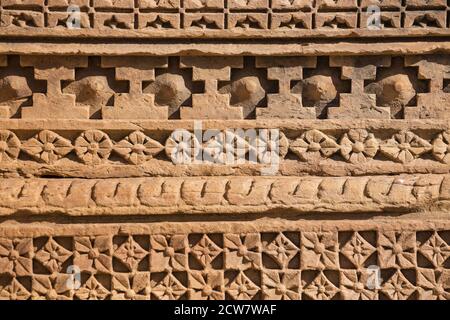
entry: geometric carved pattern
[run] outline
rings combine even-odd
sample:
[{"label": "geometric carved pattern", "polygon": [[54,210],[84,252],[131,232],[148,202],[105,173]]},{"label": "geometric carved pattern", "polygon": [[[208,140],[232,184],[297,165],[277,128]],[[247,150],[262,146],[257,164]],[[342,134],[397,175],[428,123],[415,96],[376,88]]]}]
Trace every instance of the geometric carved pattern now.
[{"label": "geometric carved pattern", "polygon": [[[171,35],[179,35],[183,32],[170,32],[184,30],[186,34],[195,35],[195,31],[209,32],[217,36],[231,35],[223,29],[241,32],[245,30],[264,32],[270,35],[270,31],[287,31],[291,32],[308,31],[312,29],[332,31],[354,29],[367,30],[367,18],[370,14],[366,8],[374,3],[370,1],[335,1],[331,3],[323,0],[314,2],[304,1],[289,2],[278,0],[272,2],[264,1],[212,1],[202,2],[177,0],[169,2],[141,1],[142,2],[122,1],[118,4],[105,1],[78,1],[80,28],[76,34],[89,34],[90,29],[102,31],[129,30],[134,29],[152,34],[167,32]],[[14,0],[6,0],[2,2],[3,12],[0,27],[16,32],[25,26],[32,29],[56,31],[67,28],[72,12],[67,10],[68,5],[55,1],[44,2],[36,1],[23,2]],[[380,6],[383,29],[404,29],[413,31],[418,28],[429,27],[447,29],[446,12],[447,6],[445,1],[435,1],[431,3],[424,1],[391,1],[387,3],[375,3]],[[404,12],[405,18],[401,18],[400,12]]]},{"label": "geometric carved pattern", "polygon": [[450,300],[450,1],[437,0],[0,0],[0,299],[21,300],[339,300]]},{"label": "geometric carved pattern", "polygon": [[[337,299],[450,299],[449,231],[444,230],[402,231],[376,231],[367,225],[368,229],[352,231],[344,229],[323,232],[307,231],[264,232],[252,233],[178,234],[170,236],[163,234],[102,235],[87,237],[57,237],[28,237],[12,239],[0,237],[0,297],[4,299],[106,299],[215,299],[313,299],[318,300]],[[71,287],[70,274],[66,273],[64,262],[71,259],[80,266],[83,277],[78,287]],[[379,284],[371,276],[371,266],[380,262]],[[204,256],[203,263],[186,259],[190,251],[198,258],[200,249]],[[349,259],[352,263],[346,265],[342,257]],[[423,263],[421,254],[426,257],[428,263]],[[45,263],[46,269],[39,268],[41,263]]]},{"label": "geometric carved pattern", "polygon": [[[93,56],[85,57],[76,56],[52,57],[20,55],[3,56],[4,63],[0,64],[0,118],[20,117],[26,119],[162,119],[275,119],[313,119],[326,117],[330,119],[388,119],[400,116],[405,119],[448,119],[447,107],[449,94],[446,88],[450,65],[448,54],[436,55],[413,55],[393,59],[389,56],[372,56],[320,57],[299,55],[287,57],[242,57],[226,56],[213,62],[209,56],[153,57],[142,56],[128,57]],[[384,71],[391,68],[391,75],[386,78],[380,78]],[[317,111],[314,106],[327,105],[325,112]],[[43,87],[32,86],[33,83],[42,83]],[[336,105],[328,106],[331,101],[336,101]],[[19,59],[19,67],[13,64]],[[394,62],[402,68],[394,68]]]}]

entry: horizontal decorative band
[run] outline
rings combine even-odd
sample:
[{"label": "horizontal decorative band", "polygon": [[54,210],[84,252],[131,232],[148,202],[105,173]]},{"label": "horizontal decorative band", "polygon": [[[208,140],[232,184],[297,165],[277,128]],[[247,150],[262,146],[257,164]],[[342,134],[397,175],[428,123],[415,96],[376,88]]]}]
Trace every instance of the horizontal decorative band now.
[{"label": "horizontal decorative band", "polygon": [[[296,176],[300,174],[332,176],[431,173],[442,174],[449,173],[448,132],[450,125],[449,120],[395,120],[369,119],[349,120],[205,120],[200,122],[192,120],[57,120],[0,119],[0,162],[2,166],[1,177],[30,176],[44,176],[84,178],[167,176],[196,176],[229,175],[248,176],[265,174],[268,166],[277,165],[277,170],[272,175]],[[103,142],[101,150],[95,154],[88,152],[86,134],[96,133]],[[180,131],[189,134],[191,149],[176,149],[184,144],[169,137]],[[180,162],[178,156],[189,154],[197,156]],[[223,142],[234,135],[238,137],[233,144]],[[268,153],[272,139],[276,148]],[[278,133],[280,137],[272,136],[271,132]],[[321,141],[316,147],[314,139]]]},{"label": "horizontal decorative band", "polygon": [[265,213],[283,209],[286,215],[293,212],[408,212],[448,208],[450,200],[450,175],[411,175],[405,176],[352,177],[333,178],[329,177],[206,177],[160,178],[96,179],[3,179],[0,188],[0,213],[4,215],[19,213],[41,214],[60,213],[76,216],[91,215],[120,215],[175,214]]},{"label": "horizontal decorative band", "polygon": [[450,54],[450,43],[446,41],[436,41],[435,37],[421,38],[410,37],[401,41],[397,39],[386,37],[381,43],[378,38],[372,39],[329,39],[328,44],[321,41],[313,42],[306,39],[285,39],[281,41],[267,41],[263,39],[252,39],[251,43],[247,43],[238,39],[215,39],[211,41],[201,41],[195,43],[191,41],[183,41],[177,42],[165,40],[152,39],[147,41],[140,39],[138,45],[120,41],[112,42],[105,39],[78,39],[77,43],[65,38],[57,39],[46,38],[40,42],[38,37],[34,37],[35,42],[31,43],[25,39],[9,39],[5,37],[0,43],[0,54],[51,55],[68,55],[137,56],[179,56],[192,55],[221,56],[246,56],[250,55],[267,56],[296,56],[301,55],[305,56],[332,55],[401,55],[406,53],[411,54],[434,54],[438,52]]},{"label": "horizontal decorative band", "polygon": [[67,2],[32,0],[24,1],[4,0],[1,7],[0,31],[14,35],[37,36],[46,36],[50,35],[62,37],[73,36],[109,37],[113,36],[138,37],[161,37],[165,38],[194,37],[202,38],[209,35],[217,37],[251,37],[255,36],[268,37],[272,36],[281,37],[331,37],[343,30],[351,37],[357,36],[359,32],[366,36],[398,33],[401,29],[401,35],[405,36],[423,31],[433,34],[443,31],[448,32],[449,23],[447,16],[448,5],[445,0],[425,1],[408,1],[393,0],[388,2],[345,0],[338,0],[331,2],[324,0],[315,1],[255,0],[248,1],[234,0],[212,0],[201,2],[189,0],[183,1],[166,1],[162,4],[156,1],[121,1],[120,5],[106,1],[78,1],[77,5]]},{"label": "horizontal decorative band", "polygon": [[[254,41],[276,41],[281,38],[288,40],[301,40],[333,42],[337,39],[344,40],[367,40],[385,38],[387,42],[395,39],[399,42],[407,42],[412,38],[417,38],[424,40],[431,38],[436,40],[450,36],[450,28],[423,28],[419,27],[395,28],[384,28],[373,30],[365,28],[326,28],[309,29],[287,28],[265,29],[252,28],[214,29],[189,28],[167,29],[119,29],[107,28],[97,29],[93,28],[87,29],[80,29],[33,27],[20,27],[12,26],[0,28],[0,36],[5,40],[18,37],[22,40],[38,43],[44,39],[63,40],[75,40],[82,42],[91,39],[105,40],[110,39],[118,40],[125,39],[131,41],[162,40],[160,41],[170,40],[174,42],[182,43],[187,40],[199,41],[211,40],[211,45],[217,39],[242,42],[248,44]],[[402,39],[398,41],[400,31]]]},{"label": "horizontal decorative band", "polygon": [[[279,129],[232,129],[222,130],[214,129],[189,131],[181,128],[171,132],[167,137],[161,138],[161,133],[154,133],[158,138],[153,139],[140,130],[118,135],[115,131],[110,134],[119,137],[114,142],[106,132],[99,130],[87,130],[75,135],[71,131],[70,140],[53,131],[43,130],[26,139],[19,139],[13,131],[0,129],[0,163],[11,163],[26,160],[30,157],[36,161],[48,164],[55,164],[64,158],[90,165],[95,165],[118,162],[109,160],[113,152],[125,162],[134,165],[141,165],[156,157],[160,160],[182,165],[209,164],[231,165],[248,163],[261,164],[280,164],[290,152],[295,160],[314,163],[329,158],[334,161],[344,161],[354,164],[358,164],[373,161],[390,161],[406,164],[423,157],[450,165],[450,130],[435,133],[434,129],[429,139],[422,138],[423,130],[419,135],[407,130],[388,132],[379,132],[363,129],[351,129],[340,132],[332,131],[328,134],[316,129],[301,131],[289,138]],[[158,157],[164,150],[165,156]]]},{"label": "horizontal decorative band", "polygon": [[22,119],[13,118],[9,119],[0,119],[0,129],[17,132],[23,132],[47,130],[58,132],[80,132],[88,130],[99,130],[107,132],[122,132],[143,131],[153,134],[157,132],[162,132],[168,135],[172,132],[181,128],[192,132],[199,125],[204,129],[223,130],[240,128],[245,130],[250,129],[278,129],[287,134],[291,132],[301,132],[314,129],[329,133],[336,132],[344,132],[351,129],[364,129],[378,131],[394,131],[399,132],[404,130],[439,133],[450,129],[450,119],[410,119],[406,121],[402,119],[280,119],[246,119],[242,120],[210,119],[173,119],[169,120],[135,119],[116,119],[112,120],[96,119],[57,119]]},{"label": "horizontal decorative band", "polygon": [[[0,230],[0,299],[6,299],[179,299],[294,299],[313,299],[317,300],[340,299],[450,299],[450,234],[448,221],[437,220],[425,222],[416,220],[391,222],[381,220],[377,222],[366,221],[350,226],[344,221],[296,222],[288,221],[279,232],[280,220],[273,221],[273,229],[267,228],[272,223],[267,221],[262,231],[258,222],[241,222],[233,229],[233,223],[173,224],[169,233],[161,233],[144,224],[119,225],[52,225],[51,229],[41,225],[4,225]],[[251,231],[235,232],[247,226]],[[192,233],[185,227],[198,229]],[[4,235],[13,232],[14,238]],[[51,230],[49,235],[42,230]]]},{"label": "horizontal decorative band", "polygon": [[411,55],[443,53],[441,54],[450,54],[450,43],[446,41],[439,41],[433,37],[416,38],[416,37],[407,38],[402,41],[387,37],[381,43],[378,38],[372,39],[329,39],[328,44],[321,41],[313,42],[306,39],[286,39],[282,41],[267,41],[263,39],[252,39],[251,43],[247,43],[238,39],[215,39],[211,41],[203,41],[195,43],[193,41],[177,42],[162,39],[140,40],[138,45],[120,41],[113,42],[100,39],[78,39],[77,43],[63,39],[54,39],[48,38],[44,41],[38,41],[31,43],[25,39],[10,39],[6,37],[0,43],[0,54],[20,55],[81,55],[90,56],[94,55],[109,56],[175,56],[198,55],[221,57],[219,56],[247,56],[251,55],[264,56],[296,56],[301,55],[305,56],[342,55],[348,56],[353,55],[391,55],[398,56],[406,53]]},{"label": "horizontal decorative band", "polygon": [[242,57],[238,56],[212,57],[199,56],[163,57],[106,56],[101,57],[71,56],[0,56],[0,118],[43,119],[156,119],[160,120],[177,119],[185,120],[200,119],[380,119],[448,119],[450,104],[450,85],[446,76],[450,66],[450,55],[439,55],[394,57],[386,56],[327,56]]}]

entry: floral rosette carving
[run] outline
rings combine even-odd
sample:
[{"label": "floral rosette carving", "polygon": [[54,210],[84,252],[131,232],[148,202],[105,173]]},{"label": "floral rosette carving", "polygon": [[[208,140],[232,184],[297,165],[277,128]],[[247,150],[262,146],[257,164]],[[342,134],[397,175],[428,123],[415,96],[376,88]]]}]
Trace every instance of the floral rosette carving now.
[{"label": "floral rosette carving", "polygon": [[74,238],[74,264],[80,267],[80,269],[92,272],[96,270],[103,272],[110,272],[112,268],[111,252],[112,248],[111,239],[106,236],[99,236],[97,237],[78,237]]},{"label": "floral rosette carving", "polygon": [[43,130],[37,134],[32,138],[23,143],[22,148],[25,152],[35,159],[43,162],[49,164],[53,164],[58,160],[62,158],[73,150],[73,147],[70,141],[51,131],[47,130]]},{"label": "floral rosette carving", "polygon": [[8,130],[0,130],[0,162],[4,162],[16,160],[19,156],[21,143],[20,141],[14,133]]},{"label": "floral rosette carving", "polygon": [[290,145],[290,150],[295,154],[303,161],[307,161],[316,160],[320,158],[327,158],[331,156],[339,150],[339,146],[333,138],[325,134],[318,130],[313,129],[305,132]]},{"label": "floral rosette carving", "polygon": [[257,135],[256,148],[257,157],[260,163],[267,164],[271,164],[276,163],[286,155],[288,151],[289,146],[289,142],[283,133],[278,130],[261,129]]},{"label": "floral rosette carving", "polygon": [[197,157],[201,150],[201,146],[198,140],[194,134],[186,130],[175,130],[166,141],[165,146],[165,151],[167,156],[171,159],[174,164],[189,164]]},{"label": "floral rosette carving", "polygon": [[15,278],[13,278],[10,284],[6,286],[0,287],[0,300],[27,300],[29,299],[31,295],[29,291]]},{"label": "floral rosette carving", "polygon": [[191,271],[188,276],[189,276],[189,283],[191,288],[190,299],[197,300],[225,300],[225,295],[223,291],[223,277],[221,271],[211,270],[211,269],[206,272],[200,271]]},{"label": "floral rosette carving", "polygon": [[417,158],[421,155],[431,150],[432,148],[431,144],[427,141],[421,138],[415,134],[409,131],[404,131],[394,135],[391,139],[390,139],[380,146],[380,151],[388,158],[394,161],[402,163],[407,163],[412,161]]},{"label": "floral rosette carving", "polygon": [[326,276],[322,271],[309,285],[305,287],[303,291],[306,296],[315,300],[330,300],[336,295],[339,290]]},{"label": "floral rosette carving", "polygon": [[52,238],[49,238],[45,245],[38,251],[36,253],[34,257],[38,262],[42,264],[46,269],[52,273],[61,271],[64,263],[72,256],[72,252],[65,248]]},{"label": "floral rosette carving", "polygon": [[226,164],[233,164],[235,160],[243,160],[249,151],[250,147],[243,131],[242,134],[240,132],[231,130],[222,131],[216,130],[210,130],[205,133],[204,139],[205,141],[202,146],[203,160],[207,162]]},{"label": "floral rosette carving", "polygon": [[234,153],[228,152],[230,145],[227,145],[227,138],[228,132],[221,132],[217,130],[213,130],[210,134],[205,134],[204,138],[206,141],[202,144],[203,160],[207,162],[216,163],[232,163],[234,160]]},{"label": "floral rosette carving", "polygon": [[340,141],[340,152],[343,158],[347,161],[353,163],[360,163],[365,162],[369,159],[373,158],[377,153],[379,148],[379,144],[377,140],[372,133],[368,133],[365,129],[353,129],[344,134]]},{"label": "floral rosette carving", "polygon": [[0,274],[8,273],[9,274],[21,276],[28,276],[32,274],[32,267],[33,245],[32,240],[28,238],[21,239],[19,238],[13,240],[0,238]]},{"label": "floral rosette carving", "polygon": [[238,274],[232,282],[227,286],[226,291],[231,297],[234,300],[250,300],[254,298],[258,293],[261,289],[242,271],[238,273]]},{"label": "floral rosette carving", "polygon": [[136,269],[143,258],[147,256],[148,252],[139,245],[139,243],[134,240],[133,237],[128,237],[128,239],[118,247],[116,249],[113,254],[115,258],[116,258],[125,266],[131,271]]},{"label": "floral rosette carving", "polygon": [[96,279],[94,275],[91,275],[89,279],[85,282],[83,286],[78,289],[75,293],[76,298],[83,300],[103,300],[107,298],[110,294],[110,292]]},{"label": "floral rosette carving", "polygon": [[433,150],[432,148],[432,153],[435,158],[441,162],[449,164],[450,162],[450,131],[440,133],[433,141],[432,144]]},{"label": "floral rosette carving", "polygon": [[89,164],[98,164],[108,159],[111,153],[113,146],[112,142],[106,133],[99,130],[89,130],[84,132],[76,139],[75,144],[75,151],[77,155],[84,163]]},{"label": "floral rosette carving", "polygon": [[160,143],[150,138],[140,131],[136,131],[131,133],[124,139],[117,143],[114,147],[115,152],[117,153],[130,163],[135,164],[142,164],[156,155],[161,152],[165,148]]},{"label": "floral rosette carving", "polygon": [[188,289],[171,273],[168,273],[164,278],[158,281],[154,280],[153,279],[151,283],[152,289],[151,293],[159,300],[177,300],[184,295]]}]

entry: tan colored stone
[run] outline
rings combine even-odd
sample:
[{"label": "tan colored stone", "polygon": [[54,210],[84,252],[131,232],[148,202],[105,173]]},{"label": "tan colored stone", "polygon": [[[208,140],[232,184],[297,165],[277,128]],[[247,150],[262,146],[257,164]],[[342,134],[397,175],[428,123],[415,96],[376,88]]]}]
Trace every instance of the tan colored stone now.
[{"label": "tan colored stone", "polygon": [[154,67],[162,67],[167,65],[166,59],[162,58],[142,58],[138,59],[131,57],[128,59],[113,57],[104,57],[102,60],[102,67],[115,67],[117,80],[125,80],[129,82],[129,94],[115,94],[114,107],[103,106],[102,113],[103,118],[108,119],[167,119],[168,115],[168,108],[163,106],[155,106],[154,99],[154,95],[142,93],[142,81],[155,80],[154,71]]},{"label": "tan colored stone", "polygon": [[[271,0],[1,0],[0,13],[0,299],[21,300],[180,300],[189,299],[378,300],[449,299],[450,219],[450,154],[448,5],[445,0]],[[373,5],[381,9],[378,29],[373,23]]]},{"label": "tan colored stone", "polygon": [[256,118],[289,118],[312,119],[316,117],[314,108],[305,108],[302,104],[301,96],[291,93],[291,82],[295,80],[301,80],[303,77],[303,68],[307,67],[311,68],[316,66],[316,60],[313,58],[308,58],[301,60],[290,58],[279,59],[275,60],[262,58],[257,60],[257,67],[267,67],[268,74],[268,78],[272,80],[277,80],[279,84],[279,94],[269,94],[268,97],[267,108],[258,108],[256,112]]},{"label": "tan colored stone", "polygon": [[21,58],[21,65],[25,67],[34,67],[34,70],[36,79],[47,81],[47,94],[33,93],[33,106],[23,108],[22,113],[23,118],[43,119],[47,118],[54,119],[89,119],[89,109],[85,106],[75,106],[75,95],[61,93],[61,80],[74,80],[74,69],[77,67],[87,67],[87,60],[83,57],[54,57],[32,56],[25,56]]},{"label": "tan colored stone", "polygon": [[[57,210],[73,216],[102,214],[106,208],[109,215],[124,214],[154,214],[187,212],[213,212],[230,213],[265,212],[275,209],[288,209],[297,212],[359,212],[363,211],[382,212],[386,210],[413,211],[432,206],[448,208],[447,190],[443,190],[447,175],[418,175],[393,177],[383,176],[378,177],[324,178],[317,177],[303,178],[281,177],[277,178],[263,177],[258,178],[246,177],[221,178],[217,177],[122,179],[89,180],[84,183],[76,179],[66,181],[60,179],[61,188],[54,188],[59,182],[46,179],[23,180],[19,179],[3,179],[0,213],[4,215],[23,210],[30,212],[39,212],[43,210]],[[62,197],[73,199],[71,182],[77,186],[84,185],[83,190],[75,189],[79,197],[90,200],[78,203],[61,201]],[[57,194],[46,196],[49,183]]]},{"label": "tan colored stone", "polygon": [[405,108],[405,118],[449,118],[448,106],[450,97],[450,94],[446,92],[442,92],[444,78],[447,78],[450,71],[447,57],[436,58],[427,60],[417,57],[413,58],[409,58],[405,61],[405,65],[418,67],[419,79],[429,79],[430,82],[429,87],[430,93],[419,93],[417,100],[417,107],[409,108]]},{"label": "tan colored stone", "polygon": [[377,107],[376,96],[364,93],[364,80],[376,79],[376,67],[385,67],[390,65],[390,61],[389,57],[377,57],[370,59],[363,59],[356,57],[330,57],[330,66],[342,67],[342,79],[351,79],[351,94],[340,94],[340,108],[330,108],[327,115],[331,118],[390,118],[390,109],[383,107]]},{"label": "tan colored stone", "polygon": [[205,94],[194,94],[192,98],[192,108],[185,107],[181,107],[181,119],[214,119],[218,118],[227,119],[243,119],[242,109],[238,107],[230,107],[229,96],[217,93],[218,87],[218,81],[230,80],[230,75],[231,67],[235,68],[242,67],[242,59],[233,57],[227,58],[221,58],[219,64],[213,65],[206,60],[199,57],[182,57],[180,65],[184,68],[192,68],[194,81],[205,81]]}]

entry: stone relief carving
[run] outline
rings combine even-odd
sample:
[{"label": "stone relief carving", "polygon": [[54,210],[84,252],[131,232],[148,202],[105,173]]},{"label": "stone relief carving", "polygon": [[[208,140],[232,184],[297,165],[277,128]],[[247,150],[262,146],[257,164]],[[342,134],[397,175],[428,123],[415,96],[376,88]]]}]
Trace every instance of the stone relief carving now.
[{"label": "stone relief carving", "polygon": [[[315,1],[297,0],[136,0],[0,0],[0,299],[33,300],[250,300],[255,299],[326,300],[424,299],[445,300],[450,299],[450,61],[448,3],[442,0],[319,0]],[[372,23],[374,5],[379,9],[375,27]]]},{"label": "stone relief carving", "polygon": [[[115,57],[102,57],[98,67],[88,64],[88,60],[80,57],[65,57],[59,60],[20,56],[20,70],[11,75],[8,71],[9,61],[13,64],[17,57],[5,56],[0,67],[2,95],[0,99],[2,111],[1,118],[15,117],[41,119],[49,118],[70,119],[221,119],[317,119],[356,119],[383,119],[398,118],[411,119],[448,118],[445,83],[449,64],[446,56],[407,56],[400,61],[396,58],[392,66],[390,57],[330,57],[317,63],[316,57],[289,57],[245,59],[241,57],[229,57],[220,59],[221,66],[212,65],[207,57],[182,57],[176,61],[161,57],[131,57],[127,59]],[[34,92],[28,85],[28,81],[43,81],[47,83],[47,90]],[[27,77],[20,76],[25,70],[34,68],[34,74]],[[64,66],[64,70],[54,71],[57,65]],[[385,76],[386,69],[395,71]],[[208,107],[212,102],[216,105],[214,109]],[[28,105],[20,107],[19,101]],[[431,82],[427,89],[424,82]]]}]

